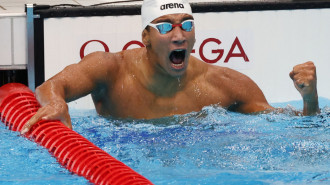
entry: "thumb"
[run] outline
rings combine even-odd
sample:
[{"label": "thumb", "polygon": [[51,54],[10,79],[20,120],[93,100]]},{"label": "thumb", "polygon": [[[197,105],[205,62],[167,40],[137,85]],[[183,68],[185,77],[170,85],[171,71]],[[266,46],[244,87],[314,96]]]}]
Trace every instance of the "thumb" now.
[{"label": "thumb", "polygon": [[64,118],[60,119],[52,118],[52,116],[46,116],[42,117],[42,120],[58,120],[63,124],[69,128],[72,129],[71,120],[70,116],[69,115]]},{"label": "thumb", "polygon": [[69,120],[65,120],[61,121],[62,123],[70,129],[72,130],[72,126],[70,118]]},{"label": "thumb", "polygon": [[294,79],[294,72],[292,70],[289,74],[290,77],[293,81]]},{"label": "thumb", "polygon": [[66,116],[60,120],[64,125],[71,129],[72,129],[71,119],[69,114],[66,114],[68,115],[64,115]]}]

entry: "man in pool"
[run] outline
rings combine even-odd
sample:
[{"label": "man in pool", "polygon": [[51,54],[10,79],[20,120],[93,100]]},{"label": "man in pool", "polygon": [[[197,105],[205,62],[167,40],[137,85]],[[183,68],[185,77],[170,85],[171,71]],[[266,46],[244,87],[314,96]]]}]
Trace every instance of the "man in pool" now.
[{"label": "man in pool", "polygon": [[[259,87],[248,77],[231,69],[208,64],[190,55],[195,42],[195,35],[194,20],[190,6],[187,0],[145,0],[142,6],[142,22],[143,26],[142,41],[146,47],[123,51],[117,53],[97,52],[90,54],[83,58],[81,62],[69,66],[36,89],[36,96],[41,105],[40,109],[27,123],[22,130],[22,134],[26,133],[34,124],[41,120],[59,120],[72,129],[67,102],[91,93],[98,115],[122,118],[149,119],[187,113],[201,110],[204,106],[215,105],[234,111],[245,113],[252,113],[267,112],[278,110],[270,106]],[[311,61],[294,67],[290,75],[297,89],[301,93],[304,103],[303,115],[312,115],[319,112],[318,97],[316,86],[316,69]]]}]

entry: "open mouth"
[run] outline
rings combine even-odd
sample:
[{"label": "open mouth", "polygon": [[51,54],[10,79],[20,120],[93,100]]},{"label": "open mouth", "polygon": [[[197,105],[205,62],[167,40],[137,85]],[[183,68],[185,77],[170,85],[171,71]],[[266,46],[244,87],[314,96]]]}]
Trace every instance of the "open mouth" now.
[{"label": "open mouth", "polygon": [[170,54],[169,58],[170,60],[174,65],[175,66],[179,66],[183,65],[184,60],[185,58],[186,52],[187,51],[183,49],[179,49],[177,50],[173,50]]}]

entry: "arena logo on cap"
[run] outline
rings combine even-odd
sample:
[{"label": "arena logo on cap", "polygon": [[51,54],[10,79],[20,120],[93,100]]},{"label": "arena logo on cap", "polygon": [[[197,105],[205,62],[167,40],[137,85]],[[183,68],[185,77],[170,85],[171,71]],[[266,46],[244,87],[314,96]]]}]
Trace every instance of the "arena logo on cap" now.
[{"label": "arena logo on cap", "polygon": [[160,6],[160,10],[171,9],[176,8],[180,8],[184,9],[184,5],[180,3],[167,3],[169,4],[164,4]]}]

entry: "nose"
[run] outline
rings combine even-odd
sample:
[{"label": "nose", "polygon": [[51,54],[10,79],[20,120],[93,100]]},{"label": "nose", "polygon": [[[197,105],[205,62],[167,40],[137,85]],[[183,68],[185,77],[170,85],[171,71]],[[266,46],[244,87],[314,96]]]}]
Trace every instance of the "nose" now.
[{"label": "nose", "polygon": [[172,43],[179,45],[183,44],[186,40],[185,35],[184,37],[183,31],[180,26],[176,26],[178,27],[174,27],[172,31],[171,30],[172,34]]}]

